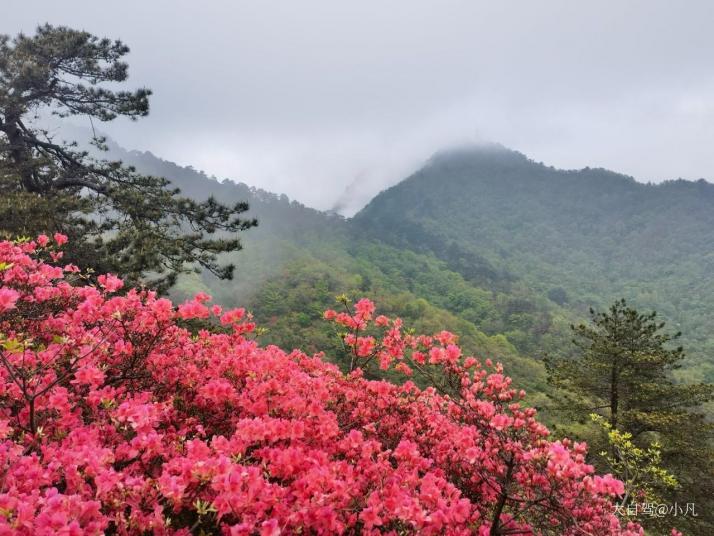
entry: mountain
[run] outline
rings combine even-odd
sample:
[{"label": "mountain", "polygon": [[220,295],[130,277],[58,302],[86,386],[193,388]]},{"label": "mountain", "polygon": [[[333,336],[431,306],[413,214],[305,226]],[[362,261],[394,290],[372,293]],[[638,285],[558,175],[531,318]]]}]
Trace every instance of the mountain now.
[{"label": "mountain", "polygon": [[558,170],[533,161],[521,154],[498,146],[464,148],[436,154],[423,169],[376,197],[350,222],[371,237],[402,248],[433,254],[467,279],[483,285],[507,288],[512,281],[519,281],[538,294],[582,316],[590,306],[601,307],[622,296],[638,307],[658,309],[672,328],[684,331],[684,343],[691,356],[689,372],[698,379],[714,380],[714,183],[678,180],[655,184],[642,184],[629,177],[602,169]]},{"label": "mountain", "polygon": [[260,225],[241,235],[243,250],[223,257],[222,261],[235,263],[237,267],[235,280],[224,285],[207,274],[185,277],[180,280],[176,292],[181,295],[192,292],[203,278],[207,281],[216,297],[221,296],[232,303],[243,302],[253,295],[264,281],[277,274],[279,269],[292,257],[299,254],[304,242],[321,242],[341,231],[346,225],[344,218],[334,213],[325,213],[290,200],[287,196],[273,193],[238,182],[226,179],[220,180],[190,166],[184,167],[163,159],[147,151],[128,151],[110,139],[106,141],[110,151],[101,157],[117,160],[134,167],[143,174],[165,177],[185,195],[197,200],[204,200],[211,196],[223,203],[228,204],[244,201],[249,204],[249,210],[244,215],[246,219],[256,218]]},{"label": "mountain", "polygon": [[320,315],[338,293],[371,296],[392,312],[425,327],[438,318],[456,331],[472,333],[472,350],[495,356],[522,369],[512,373],[540,391],[546,390],[540,361],[544,354],[570,352],[569,323],[587,318],[588,307],[602,308],[622,296],[639,308],[659,310],[671,329],[681,329],[690,360],[680,374],[685,380],[714,380],[714,184],[676,180],[655,185],[636,182],[633,178],[601,169],[558,170],[533,161],[519,153],[497,146],[478,146],[445,151],[434,156],[421,170],[378,195],[351,220],[312,209],[281,196],[226,180],[220,181],[192,168],[178,166],[145,152],[125,151],[111,143],[111,155],[137,167],[142,172],[167,177],[187,195],[201,199],[211,195],[224,202],[247,201],[260,226],[244,234],[244,249],[226,258],[238,266],[234,282],[221,282],[205,274],[183,278],[174,293],[178,297],[203,289],[228,305],[247,305],[269,328],[267,340],[289,346],[313,339],[323,345],[334,335],[324,331]]}]

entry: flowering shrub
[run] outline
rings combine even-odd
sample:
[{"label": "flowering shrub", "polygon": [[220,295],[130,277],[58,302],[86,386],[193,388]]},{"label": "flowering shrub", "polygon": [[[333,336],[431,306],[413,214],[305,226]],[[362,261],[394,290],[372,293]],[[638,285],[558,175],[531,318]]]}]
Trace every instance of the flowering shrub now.
[{"label": "flowering shrub", "polygon": [[[463,356],[454,335],[417,336],[405,332],[399,320],[374,315],[374,305],[365,299],[343,312],[327,311],[324,316],[345,329],[344,340],[354,359],[348,375],[317,357],[259,345],[250,337],[254,327],[242,309],[224,311],[203,294],[177,307],[150,291],[133,289],[117,296],[123,281],[111,275],[100,276],[96,287],[83,283],[74,266],[61,267],[39,259],[65,240],[61,235],[24,243],[0,242],[0,534],[187,534],[204,532],[237,535],[295,533],[552,534],[644,534],[636,524],[622,525],[614,513],[613,500],[624,491],[620,480],[595,474],[585,462],[585,444],[548,440],[548,430],[536,420],[535,411],[518,402],[525,394],[514,390],[500,366]],[[364,379],[362,369],[371,363],[409,375],[424,374],[435,386],[422,390],[409,380],[402,385]],[[183,320],[209,318],[225,329],[194,333],[180,326]],[[62,252],[50,251],[55,262]]]}]

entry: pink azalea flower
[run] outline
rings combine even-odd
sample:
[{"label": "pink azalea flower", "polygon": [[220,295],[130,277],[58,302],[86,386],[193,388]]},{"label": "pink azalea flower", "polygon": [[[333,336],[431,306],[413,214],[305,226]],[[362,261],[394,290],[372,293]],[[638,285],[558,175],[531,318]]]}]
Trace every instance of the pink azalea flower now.
[{"label": "pink azalea flower", "polygon": [[0,288],[0,313],[11,309],[15,308],[17,300],[19,299],[20,295],[17,291],[9,288]]},{"label": "pink azalea flower", "polygon": [[97,280],[98,280],[99,284],[106,292],[111,293],[115,292],[123,287],[124,284],[122,280],[116,276],[112,274],[107,274],[105,275],[100,275]]}]

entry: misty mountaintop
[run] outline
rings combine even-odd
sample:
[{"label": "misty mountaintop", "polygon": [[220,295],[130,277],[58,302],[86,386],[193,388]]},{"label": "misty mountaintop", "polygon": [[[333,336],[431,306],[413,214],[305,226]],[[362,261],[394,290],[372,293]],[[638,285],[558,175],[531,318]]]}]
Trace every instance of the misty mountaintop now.
[{"label": "misty mountaintop", "polygon": [[[502,267],[522,276],[536,272],[538,278],[531,278],[532,284],[540,286],[566,281],[581,283],[585,271],[595,276],[607,274],[613,284],[613,279],[655,277],[675,272],[678,264],[695,262],[701,269],[698,280],[703,284],[711,268],[714,237],[714,185],[702,180],[695,182],[679,180],[655,184],[642,184],[629,177],[601,169],[564,171],[533,162],[521,154],[497,146],[443,152],[435,156],[423,169],[374,198],[355,218],[355,222],[386,240],[439,253],[452,248],[480,254],[495,267]],[[573,272],[571,262],[585,261]]]}]

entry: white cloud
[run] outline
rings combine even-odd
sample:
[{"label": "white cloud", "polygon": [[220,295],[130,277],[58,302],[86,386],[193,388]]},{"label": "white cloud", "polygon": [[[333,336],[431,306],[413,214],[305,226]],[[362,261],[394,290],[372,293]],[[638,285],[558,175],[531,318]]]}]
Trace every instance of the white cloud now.
[{"label": "white cloud", "polygon": [[45,21],[84,28],[99,34],[122,38],[131,46],[131,82],[154,88],[151,116],[137,123],[119,122],[102,127],[128,148],[147,149],[169,159],[286,194],[319,208],[329,208],[339,201],[350,212],[380,189],[402,178],[437,150],[455,143],[490,140],[518,149],[533,158],[560,167],[604,166],[649,181],[676,177],[714,179],[714,80],[713,37],[714,3],[707,0],[682,5],[664,0],[604,1],[589,4],[564,0],[548,2],[416,0],[342,2],[305,0],[300,2],[259,1],[126,1],[108,18],[102,3],[76,0],[62,4],[47,0],[6,0],[0,32],[13,34]]}]

